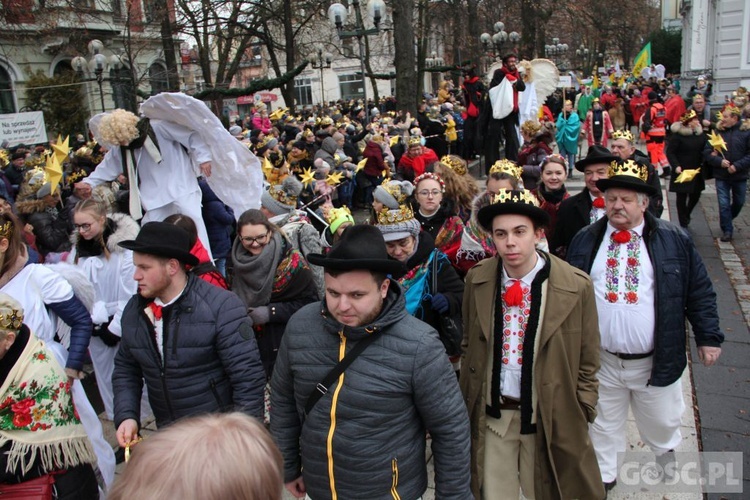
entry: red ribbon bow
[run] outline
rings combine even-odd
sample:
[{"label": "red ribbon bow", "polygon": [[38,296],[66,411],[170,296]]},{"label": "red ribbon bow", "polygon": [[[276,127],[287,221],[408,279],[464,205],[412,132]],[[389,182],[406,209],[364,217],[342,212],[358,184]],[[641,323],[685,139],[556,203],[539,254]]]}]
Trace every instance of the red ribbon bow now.
[{"label": "red ribbon bow", "polygon": [[151,310],[154,316],[155,320],[157,320],[157,321],[162,319],[162,306],[156,304],[156,303],[152,302],[148,304],[148,306]]},{"label": "red ribbon bow", "polygon": [[598,209],[602,209],[605,208],[605,202],[603,198],[604,197],[599,196],[594,199],[592,204],[594,205],[592,206]]},{"label": "red ribbon bow", "polygon": [[506,287],[503,299],[508,307],[517,307],[523,305],[523,291],[520,280],[509,280],[512,281],[512,285]]},{"label": "red ribbon bow", "polygon": [[630,231],[623,230],[613,232],[611,237],[613,241],[622,244],[630,242],[632,237]]}]

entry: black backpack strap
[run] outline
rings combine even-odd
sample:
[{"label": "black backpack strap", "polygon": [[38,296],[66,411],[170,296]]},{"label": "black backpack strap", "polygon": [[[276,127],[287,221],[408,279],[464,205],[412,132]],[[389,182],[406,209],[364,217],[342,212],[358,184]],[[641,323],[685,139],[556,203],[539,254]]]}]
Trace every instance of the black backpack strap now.
[{"label": "black backpack strap", "polygon": [[305,415],[309,414],[321,397],[328,393],[329,388],[359,355],[375,340],[379,337],[382,332],[381,330],[377,330],[371,334],[358,342],[337,364],[333,369],[331,369],[321,382],[317,384],[316,388],[310,395],[305,405]]}]

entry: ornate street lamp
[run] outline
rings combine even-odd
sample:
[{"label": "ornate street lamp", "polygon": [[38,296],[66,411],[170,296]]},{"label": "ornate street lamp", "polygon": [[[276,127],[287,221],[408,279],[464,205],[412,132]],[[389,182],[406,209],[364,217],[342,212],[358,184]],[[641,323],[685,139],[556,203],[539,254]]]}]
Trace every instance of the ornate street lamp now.
[{"label": "ornate street lamp", "polygon": [[88,50],[92,58],[87,60],[80,55],[72,59],[71,64],[74,69],[81,77],[86,69],[94,73],[99,89],[102,112],[105,112],[105,108],[102,85],[103,79],[103,73],[109,62],[107,57],[102,52],[104,46],[101,41],[95,39],[88,42]]},{"label": "ornate street lamp", "polygon": [[324,53],[322,48],[318,47],[317,53],[311,54],[308,58],[313,69],[320,69],[321,103],[325,106],[324,81],[324,69],[331,67],[333,56],[327,52]]}]

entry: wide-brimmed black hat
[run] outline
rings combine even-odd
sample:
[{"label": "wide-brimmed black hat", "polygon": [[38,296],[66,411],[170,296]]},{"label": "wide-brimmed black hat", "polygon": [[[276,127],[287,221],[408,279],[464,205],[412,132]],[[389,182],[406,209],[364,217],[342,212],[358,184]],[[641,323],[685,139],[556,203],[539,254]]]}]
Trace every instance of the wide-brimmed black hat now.
[{"label": "wide-brimmed black hat", "polygon": [[515,214],[527,216],[533,220],[538,226],[548,226],[550,221],[549,214],[539,207],[538,200],[530,190],[514,190],[500,189],[497,195],[495,195],[491,204],[480,209],[477,215],[479,224],[489,233],[492,233],[492,224],[495,217],[499,215]]},{"label": "wide-brimmed black hat", "polygon": [[576,162],[575,165],[576,170],[583,172],[586,166],[593,164],[598,164],[600,163],[609,164],[613,161],[617,160],[619,157],[610,152],[606,147],[599,145],[594,145],[589,148],[586,157]]},{"label": "wide-brimmed black hat", "polygon": [[308,261],[312,264],[321,266],[326,269],[342,271],[366,270],[388,274],[395,274],[404,272],[404,265],[400,262],[389,258],[382,233],[377,227],[370,225],[353,225],[344,231],[341,238],[331,249],[327,255],[313,253],[308,255]]},{"label": "wide-brimmed black hat", "polygon": [[195,266],[199,263],[199,259],[190,253],[192,246],[188,232],[181,228],[172,224],[164,222],[149,222],[142,226],[135,240],[127,240],[117,243],[122,247],[137,252],[167,258],[174,258],[187,265]]},{"label": "wide-brimmed black hat", "polygon": [[608,171],[608,178],[596,180],[596,185],[599,190],[603,192],[610,188],[619,188],[631,190],[649,195],[656,194],[656,188],[647,183],[648,177],[648,166],[631,159],[625,160],[619,159],[610,163]]}]

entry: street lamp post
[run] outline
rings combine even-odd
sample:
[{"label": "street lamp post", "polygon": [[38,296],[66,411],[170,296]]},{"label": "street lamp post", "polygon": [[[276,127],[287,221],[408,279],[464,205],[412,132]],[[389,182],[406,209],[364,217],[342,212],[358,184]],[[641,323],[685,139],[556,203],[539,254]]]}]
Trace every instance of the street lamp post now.
[{"label": "street lamp post", "polygon": [[322,48],[318,48],[316,54],[311,54],[308,59],[311,64],[313,69],[320,69],[321,103],[325,106],[324,80],[323,82],[324,74],[324,68],[330,68],[332,63],[333,56],[327,52],[323,53]]},{"label": "street lamp post", "polygon": [[347,9],[340,3],[335,3],[330,6],[328,10],[328,16],[330,21],[336,29],[339,38],[343,40],[356,37],[358,41],[360,65],[363,89],[363,98],[366,118],[366,122],[369,122],[369,110],[367,100],[367,94],[365,74],[364,51],[363,37],[373,34],[378,34],[380,30],[380,23],[383,17],[385,10],[385,4],[383,0],[370,0],[368,3],[368,9],[370,16],[373,20],[374,27],[369,29],[365,28],[363,19],[359,8],[360,4],[359,0],[352,0],[351,4],[355,13],[355,24],[351,31],[344,31],[344,25],[347,15]]},{"label": "street lamp post", "polygon": [[520,42],[521,36],[517,31],[505,32],[505,23],[498,21],[493,25],[494,31],[493,36],[486,32],[485,32],[480,35],[480,41],[486,52],[490,53],[490,50],[494,48],[494,53],[492,57],[501,57],[503,48],[506,42],[510,41],[514,45]]},{"label": "street lamp post", "polygon": [[576,48],[576,55],[580,62],[580,68],[582,72],[584,72],[586,64],[588,61],[590,51],[582,42],[577,50]]},{"label": "street lamp post", "polygon": [[546,57],[551,58],[556,65],[562,66],[564,61],[564,56],[568,51],[569,47],[568,44],[560,43],[560,38],[554,37],[551,45],[545,45],[545,53]]},{"label": "street lamp post", "polygon": [[105,112],[105,108],[102,84],[103,82],[103,73],[108,63],[108,59],[102,52],[104,46],[102,42],[95,39],[88,42],[88,50],[92,57],[88,62],[85,58],[78,56],[72,59],[71,64],[78,74],[81,75],[84,73],[84,68],[87,68],[94,73],[99,89],[102,112]]}]

